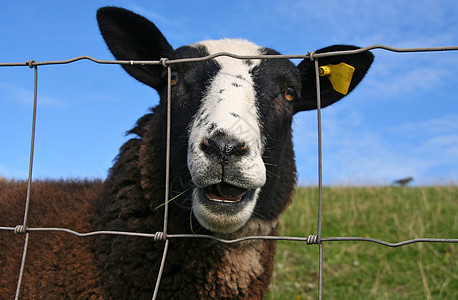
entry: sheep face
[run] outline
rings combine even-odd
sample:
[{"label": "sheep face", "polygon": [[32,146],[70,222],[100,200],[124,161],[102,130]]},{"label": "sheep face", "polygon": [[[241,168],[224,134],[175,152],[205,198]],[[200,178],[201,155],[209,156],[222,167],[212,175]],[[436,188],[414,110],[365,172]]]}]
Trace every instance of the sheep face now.
[{"label": "sheep face", "polygon": [[[185,204],[192,206],[193,214],[202,226],[208,230],[218,233],[233,233],[243,226],[251,219],[256,208],[259,209],[269,203],[258,202],[259,194],[268,180],[267,173],[277,173],[265,164],[268,158],[274,158],[273,165],[280,160],[279,154],[286,145],[293,115],[292,99],[287,99],[285,95],[287,89],[291,98],[300,93],[300,74],[294,64],[287,60],[241,60],[223,56],[206,62],[177,64],[172,65],[172,100],[174,109],[172,113],[173,120],[172,137],[186,135],[186,142],[172,144],[172,166],[183,154],[178,150],[187,147],[186,161],[187,169],[194,188],[191,203]],[[226,52],[247,56],[278,53],[244,40],[225,39],[216,41],[206,41],[179,48],[171,53],[170,59],[181,59],[185,57],[204,57],[215,53]],[[173,179],[186,177],[172,172]],[[179,184],[174,190],[182,188]]]},{"label": "sheep face", "polygon": [[[316,108],[316,85],[314,63],[307,59],[297,66],[285,59],[260,59],[240,60],[225,56],[220,56],[208,61],[172,64],[172,167],[172,182],[176,179],[189,178],[193,185],[192,198],[185,206],[190,206],[195,217],[204,228],[218,234],[231,234],[259,220],[275,224],[279,216],[289,203],[295,182],[295,168],[291,137],[291,126],[293,115],[297,112]],[[103,36],[114,56],[121,60],[158,60],[165,57],[170,60],[207,56],[214,53],[225,52],[246,56],[280,54],[272,49],[261,47],[244,40],[229,39],[205,41],[174,50],[153,23],[129,11],[111,7],[98,10],[98,21]],[[166,72],[162,66],[123,65],[126,71],[135,78],[157,90],[161,95],[160,112],[164,111],[167,87]],[[368,52],[320,59],[320,65],[344,62],[356,68],[349,90],[353,89],[364,76],[374,57]],[[343,95],[333,90],[330,82],[325,79],[321,81],[322,108],[341,99]],[[352,46],[334,46],[316,51],[321,52],[356,49]]]}]

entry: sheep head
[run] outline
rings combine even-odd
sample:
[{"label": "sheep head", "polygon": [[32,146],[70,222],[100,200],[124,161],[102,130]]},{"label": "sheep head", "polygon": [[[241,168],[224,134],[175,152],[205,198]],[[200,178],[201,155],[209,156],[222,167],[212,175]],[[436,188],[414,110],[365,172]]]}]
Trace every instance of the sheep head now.
[{"label": "sheep head", "polygon": [[[188,205],[202,227],[216,234],[231,234],[241,230],[257,220],[275,223],[290,201],[295,182],[295,167],[291,136],[291,123],[295,113],[316,108],[315,63],[306,58],[297,66],[287,59],[237,59],[225,56],[220,56],[213,59],[199,62],[185,62],[172,65],[172,148],[177,161],[186,163],[185,172],[194,186]],[[110,50],[118,60],[158,60],[165,58],[172,60],[186,58],[202,57],[221,52],[226,52],[246,56],[280,54],[274,50],[256,45],[246,40],[235,39],[209,40],[174,49],[154,24],[141,16],[120,8],[106,7],[99,10],[97,15],[101,32]],[[166,101],[167,80],[166,71],[161,65],[123,65],[124,69],[135,78],[157,90],[161,96],[161,104]],[[320,65],[345,63],[355,68],[348,90],[352,91],[364,76],[372,63],[373,57],[369,51],[357,54],[327,57],[319,60]],[[334,90],[330,81],[323,77],[321,81],[322,107],[328,106],[341,99],[344,95]],[[353,46],[337,45],[318,50],[317,53],[333,51],[357,49]]]}]

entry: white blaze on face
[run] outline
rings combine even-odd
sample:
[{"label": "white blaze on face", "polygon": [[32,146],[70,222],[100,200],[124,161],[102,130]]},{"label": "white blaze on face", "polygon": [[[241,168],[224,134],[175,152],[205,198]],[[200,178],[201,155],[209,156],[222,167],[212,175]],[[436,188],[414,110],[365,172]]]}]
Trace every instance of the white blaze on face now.
[{"label": "white blaze on face", "polygon": [[[261,136],[258,112],[256,105],[256,95],[251,70],[260,64],[260,60],[241,60],[225,56],[215,57],[220,69],[209,84],[191,128],[189,141],[196,146],[188,152],[188,163],[194,182],[197,186],[203,186],[218,183],[222,177],[214,176],[209,176],[208,171],[212,172],[208,157],[198,147],[204,138],[210,138],[214,132],[223,132],[228,135],[235,137],[246,144],[249,150],[246,155],[237,166],[238,170],[231,180],[231,174],[228,174],[228,183],[247,188],[261,187],[265,181],[265,167],[261,157],[263,149],[263,144]],[[259,46],[245,40],[223,39],[225,40],[206,41],[195,44],[195,46],[204,46],[209,54],[224,52],[247,56],[262,54]],[[236,177],[241,180],[236,182]]]},{"label": "white blaze on face", "polygon": [[[214,232],[225,233],[232,233],[243,227],[252,216],[261,187],[266,183],[266,169],[262,158],[263,148],[255,88],[251,71],[260,64],[260,60],[242,60],[224,56],[214,58],[218,65],[219,69],[208,84],[202,97],[200,106],[190,126],[189,143],[187,162],[193,182],[196,186],[193,193],[192,211],[202,226]],[[250,42],[243,40],[227,40],[206,41],[193,45],[197,47],[204,47],[209,54],[224,52],[245,56],[249,56],[262,54],[262,48]],[[247,191],[238,202],[221,206],[206,196],[210,186],[222,188],[222,184]],[[221,161],[217,154],[205,152],[211,141],[219,147],[211,151],[218,151],[242,145],[244,149],[242,154],[232,156],[225,161]]]}]

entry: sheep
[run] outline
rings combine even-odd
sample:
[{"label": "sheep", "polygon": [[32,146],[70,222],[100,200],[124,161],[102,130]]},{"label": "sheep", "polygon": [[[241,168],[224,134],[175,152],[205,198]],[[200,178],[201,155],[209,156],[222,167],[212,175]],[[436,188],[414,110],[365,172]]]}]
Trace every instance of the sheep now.
[{"label": "sheep", "polygon": [[[235,59],[223,55],[207,61],[173,64],[171,76],[172,110],[170,175],[170,197],[179,196],[169,203],[168,233],[207,234],[226,239],[255,235],[277,235],[277,225],[281,214],[291,202],[296,183],[296,170],[292,140],[292,120],[295,113],[316,109],[315,69],[313,60],[305,59],[297,65],[286,59]],[[28,227],[64,227],[80,231],[109,230],[154,233],[162,230],[164,215],[163,209],[155,209],[164,202],[167,86],[166,70],[160,65],[132,65],[122,66],[134,78],[156,90],[160,96],[160,103],[141,118],[129,133],[133,137],[124,144],[104,181],[71,180],[63,181],[44,180],[33,183]],[[108,235],[80,238],[63,233],[31,232],[21,296],[25,298],[151,299],[161,259],[164,242],[145,238]],[[263,299],[272,276],[276,244],[274,240],[251,240],[233,244],[224,244],[210,239],[171,239],[158,296],[162,299]],[[153,60],[201,57],[220,52],[228,52],[240,55],[275,55],[279,52],[241,39],[209,40],[174,49],[154,24],[131,11],[114,7],[105,7],[98,10],[97,17],[101,33],[109,49],[117,60]],[[24,236],[0,231],[0,295],[14,295]],[[21,223],[27,184],[13,181],[0,183],[0,226],[14,226]],[[353,90],[366,74],[373,60],[373,55],[368,51],[357,54],[319,58],[320,65],[345,63],[355,68],[349,91]],[[321,79],[321,107],[329,106],[344,97],[344,93],[336,92],[327,77]],[[320,53],[333,51],[359,49],[353,46],[335,45],[316,51]]]}]

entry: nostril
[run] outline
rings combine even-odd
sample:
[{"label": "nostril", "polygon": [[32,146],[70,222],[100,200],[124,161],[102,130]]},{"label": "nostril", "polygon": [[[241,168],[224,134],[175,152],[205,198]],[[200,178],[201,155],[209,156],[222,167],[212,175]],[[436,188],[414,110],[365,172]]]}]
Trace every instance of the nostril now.
[{"label": "nostril", "polygon": [[238,156],[242,156],[246,154],[248,148],[245,142],[239,142],[232,148],[231,149],[230,154],[233,154]]},{"label": "nostril", "polygon": [[248,151],[248,145],[244,142],[235,141],[232,139],[228,140],[218,141],[214,139],[207,138],[203,138],[200,147],[203,152],[210,156],[214,155],[222,164],[228,164],[232,156],[237,156],[239,157],[245,155]]},{"label": "nostril", "polygon": [[201,150],[207,154],[210,155],[216,153],[221,152],[220,145],[215,141],[216,140],[203,138],[202,142],[201,143]]}]

